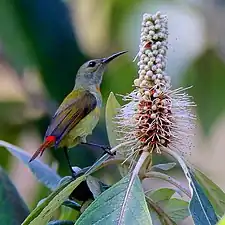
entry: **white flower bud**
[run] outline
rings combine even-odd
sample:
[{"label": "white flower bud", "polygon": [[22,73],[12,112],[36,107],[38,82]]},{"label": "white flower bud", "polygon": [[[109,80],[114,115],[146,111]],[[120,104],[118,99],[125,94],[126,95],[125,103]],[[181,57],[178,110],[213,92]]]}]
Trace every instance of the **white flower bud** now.
[{"label": "white flower bud", "polygon": [[144,78],[144,79],[149,81],[150,79],[150,78],[147,74]]},{"label": "white flower bud", "polygon": [[155,33],[152,29],[151,31],[150,29],[149,34],[151,36],[155,35]]},{"label": "white flower bud", "polygon": [[145,91],[144,93],[147,97],[148,95],[149,97],[150,93],[149,91]]},{"label": "white flower bud", "polygon": [[[162,64],[161,63],[157,63],[156,65],[159,70],[160,69],[162,68]],[[158,70],[157,71],[159,74],[160,72],[158,72]]]},{"label": "white flower bud", "polygon": [[155,16],[157,15],[152,15],[152,20],[155,21],[157,17]]},{"label": "white flower bud", "polygon": [[145,87],[147,83],[147,81],[145,80],[143,80],[140,85],[140,87]]},{"label": "white flower bud", "polygon": [[152,80],[154,81],[156,79],[156,75],[152,75]]},{"label": "white flower bud", "polygon": [[140,81],[144,80],[145,75],[140,75],[139,77]]},{"label": "white flower bud", "polygon": [[139,65],[140,70],[144,69],[145,65],[141,64],[143,65]]},{"label": "white flower bud", "polygon": [[152,71],[156,71],[157,68],[156,65],[153,65],[152,67]]},{"label": "white flower bud", "polygon": [[153,72],[149,70],[146,74],[146,75],[150,77],[153,76]]},{"label": "white flower bud", "polygon": [[154,54],[150,51],[148,54],[148,58],[149,56],[151,58],[153,55]]},{"label": "white flower bud", "polygon": [[149,21],[147,21],[146,24],[146,26],[149,26],[153,24]]},{"label": "white flower bud", "polygon": [[136,86],[140,86],[140,80],[139,79],[135,79],[134,82],[135,87]]},{"label": "white flower bud", "polygon": [[151,48],[153,50],[157,50],[157,45],[155,44],[153,44]]},{"label": "white flower bud", "polygon": [[158,36],[160,35],[156,34],[154,36],[153,34],[153,39],[156,40],[160,37]]},{"label": "white flower bud", "polygon": [[162,62],[161,58],[159,58],[157,57],[155,61],[157,62],[155,63],[158,63]]},{"label": "white flower bud", "polygon": [[165,50],[161,49],[160,52],[160,54],[164,55],[165,54]]},{"label": "white flower bud", "polygon": [[149,63],[148,61],[148,65],[150,68],[153,64],[153,60],[152,62],[151,57]]},{"label": "white flower bud", "polygon": [[145,70],[141,70],[140,75],[145,75],[146,73],[146,71]]},{"label": "white flower bud", "polygon": [[144,68],[145,72],[149,70],[150,69],[148,65],[147,64]]},{"label": "white flower bud", "polygon": [[156,24],[155,26],[155,30],[156,28],[157,30],[161,28],[161,25],[160,24]]},{"label": "white flower bud", "polygon": [[[159,67],[156,71],[158,73],[162,73],[162,71]],[[159,65],[161,64],[156,64]],[[158,67],[158,66],[157,65],[157,67]]]},{"label": "white flower bud", "polygon": [[[154,56],[150,58],[150,61],[154,62],[156,58]],[[157,50],[156,49],[156,51],[157,51]]]},{"label": "white flower bud", "polygon": [[143,59],[147,56],[144,54],[142,54],[140,58],[141,60],[145,60]]},{"label": "white flower bud", "polygon": [[153,53],[153,55],[157,56],[159,52],[158,50],[154,50]]},{"label": "white flower bud", "polygon": [[149,57],[145,57],[143,61],[145,62],[143,63],[147,63],[149,61]]},{"label": "white flower bud", "polygon": [[156,105],[152,105],[151,109],[154,111],[158,108],[157,107]]},{"label": "white flower bud", "polygon": [[[149,29],[153,31],[155,30],[155,26],[153,25],[148,27],[150,28]],[[155,33],[155,32],[154,31],[154,33]]]},{"label": "white flower bud", "polygon": [[156,17],[159,18],[161,17],[161,12],[159,11],[156,12]]},{"label": "white flower bud", "polygon": [[161,74],[157,74],[157,78],[160,79],[162,79],[163,75]]}]

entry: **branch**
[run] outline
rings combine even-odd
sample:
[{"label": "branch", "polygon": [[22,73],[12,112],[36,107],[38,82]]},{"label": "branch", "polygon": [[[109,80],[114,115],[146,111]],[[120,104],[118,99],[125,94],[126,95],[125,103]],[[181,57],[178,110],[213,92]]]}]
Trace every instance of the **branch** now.
[{"label": "branch", "polygon": [[[174,221],[163,211],[164,210],[160,208],[157,203],[154,202],[150,197],[146,196],[147,203],[149,204],[152,209],[153,207],[153,209],[159,216],[159,217],[163,218],[166,224],[167,225],[174,225]],[[160,221],[162,222],[161,219]]]},{"label": "branch", "polygon": [[184,193],[191,199],[191,192],[182,186],[177,180],[172,177],[165,174],[158,172],[152,171],[145,174],[145,178],[157,178],[163,180],[164,180],[170,183],[179,189]]}]

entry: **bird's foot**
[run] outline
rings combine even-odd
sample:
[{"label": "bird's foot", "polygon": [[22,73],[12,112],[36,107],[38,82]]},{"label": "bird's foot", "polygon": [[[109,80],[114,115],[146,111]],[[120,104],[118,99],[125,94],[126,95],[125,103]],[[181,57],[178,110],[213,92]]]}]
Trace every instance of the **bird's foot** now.
[{"label": "bird's foot", "polygon": [[77,178],[77,173],[73,171],[71,171],[71,176],[75,181]]},{"label": "bird's foot", "polygon": [[106,146],[93,143],[89,143],[81,142],[81,144],[85,144],[91,146],[97,147],[100,148],[106,153],[112,156],[116,154],[114,152],[113,154],[110,150],[112,149],[108,146]]},{"label": "bird's foot", "polygon": [[115,155],[115,151],[113,154],[110,150],[112,149],[108,146],[100,146],[101,149],[106,153],[112,156]]}]

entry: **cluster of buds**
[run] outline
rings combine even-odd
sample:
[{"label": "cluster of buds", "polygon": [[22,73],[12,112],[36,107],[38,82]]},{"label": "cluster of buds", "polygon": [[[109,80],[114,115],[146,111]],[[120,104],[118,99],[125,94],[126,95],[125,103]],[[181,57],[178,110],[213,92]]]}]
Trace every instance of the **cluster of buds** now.
[{"label": "cluster of buds", "polygon": [[190,101],[189,96],[183,92],[185,90],[181,88],[175,90],[171,90],[170,77],[165,73],[166,65],[166,55],[168,43],[168,21],[167,16],[163,15],[158,11],[155,15],[145,14],[144,13],[141,31],[140,48],[138,55],[139,60],[137,64],[139,68],[138,72],[139,76],[134,81],[135,90],[126,96],[124,96],[124,100],[130,102],[123,106],[120,113],[117,117],[120,129],[119,132],[123,134],[121,140],[126,141],[133,140],[134,142],[124,150],[125,156],[131,157],[129,156],[138,155],[142,150],[146,151],[160,153],[162,149],[166,147],[173,148],[177,148],[177,144],[183,144],[184,135],[188,135],[188,131],[193,128],[193,124],[191,120],[194,118],[189,108],[195,104]]},{"label": "cluster of buds", "polygon": [[162,84],[169,88],[170,78],[166,75],[165,71],[166,65],[166,56],[168,41],[167,42],[168,36],[168,21],[166,16],[162,15],[159,12],[152,16],[148,14],[144,14],[143,19],[141,32],[140,49],[138,55],[140,59],[138,63],[139,69],[138,73],[140,77],[134,81],[134,85],[138,87],[143,88],[155,85],[160,85]]}]

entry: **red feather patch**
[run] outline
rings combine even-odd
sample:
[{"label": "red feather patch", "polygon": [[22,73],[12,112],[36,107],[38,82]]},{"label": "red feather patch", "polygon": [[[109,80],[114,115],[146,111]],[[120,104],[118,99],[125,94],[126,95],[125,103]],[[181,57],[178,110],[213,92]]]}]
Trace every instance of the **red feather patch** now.
[{"label": "red feather patch", "polygon": [[44,142],[39,148],[33,155],[29,161],[30,162],[32,161],[40,155],[41,157],[46,148],[51,147],[54,142],[55,144],[56,138],[56,137],[51,135],[51,136],[46,137]]}]

